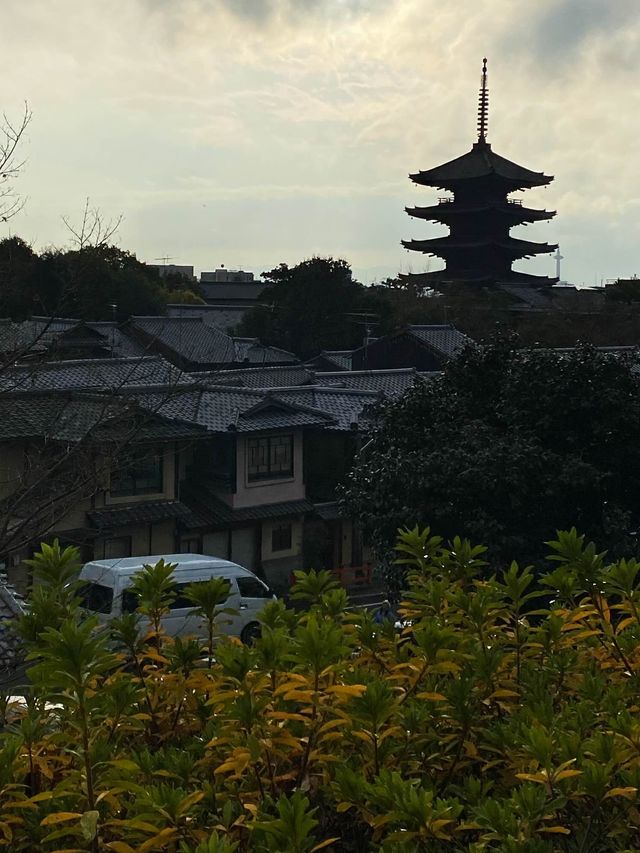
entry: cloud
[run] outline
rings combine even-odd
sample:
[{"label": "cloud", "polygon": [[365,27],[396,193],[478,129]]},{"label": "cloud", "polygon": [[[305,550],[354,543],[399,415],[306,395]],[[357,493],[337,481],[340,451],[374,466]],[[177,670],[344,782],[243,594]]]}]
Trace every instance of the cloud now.
[{"label": "cloud", "polygon": [[[640,93],[636,85],[640,48],[640,5],[637,0],[483,0],[161,0],[4,0],[2,45],[5,70],[0,81],[0,106],[13,115],[26,97],[34,108],[27,167],[20,180],[30,201],[22,219],[12,225],[47,244],[61,239],[59,212],[79,208],[87,195],[108,214],[126,213],[121,243],[150,256],[189,254],[183,261],[206,265],[213,244],[219,259],[257,256],[250,244],[259,239],[261,263],[275,265],[286,248],[289,261],[315,249],[356,254],[364,267],[368,253],[376,265],[425,261],[398,249],[399,237],[427,237],[430,226],[407,219],[403,205],[428,204],[436,194],[411,185],[406,174],[461,155],[474,140],[477,91],[482,55],[488,55],[491,93],[490,140],[498,152],[531,168],[557,175],[550,188],[525,194],[526,202],[559,210],[550,224],[525,230],[529,238],[572,243],[564,268],[588,281],[588,266],[597,251],[602,269],[615,276],[619,257],[628,266],[638,244],[637,206],[640,190],[635,153],[640,132]],[[526,265],[544,272],[545,258]]]},{"label": "cloud", "polygon": [[[566,63],[572,63],[590,50],[598,51],[625,34],[629,27],[640,23],[640,7],[636,0],[547,0],[534,8],[534,12],[527,16],[531,34],[527,52],[534,61]],[[512,34],[516,35],[515,30],[521,30],[523,21],[514,19]]]}]

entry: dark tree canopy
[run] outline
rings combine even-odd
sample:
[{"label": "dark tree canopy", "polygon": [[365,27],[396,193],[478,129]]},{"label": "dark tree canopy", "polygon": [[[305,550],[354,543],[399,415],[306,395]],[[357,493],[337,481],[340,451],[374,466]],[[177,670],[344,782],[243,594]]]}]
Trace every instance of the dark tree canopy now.
[{"label": "dark tree canopy", "polygon": [[121,319],[134,314],[163,314],[168,301],[193,301],[195,284],[178,277],[160,279],[157,270],[141,262],[130,252],[111,245],[87,245],[80,249],[67,250],[50,249],[38,254],[20,238],[14,237],[0,241],[0,316],[21,319],[34,314],[65,316],[94,320],[112,319],[115,313]]},{"label": "dark tree canopy", "polygon": [[355,316],[368,310],[368,288],[353,280],[349,263],[340,259],[314,257],[291,267],[284,263],[261,275],[268,285],[261,295],[261,305],[249,312],[239,327],[239,333],[258,337],[265,343],[281,347],[305,358],[312,357],[324,349],[345,349],[360,346],[365,332],[362,317]]},{"label": "dark tree canopy", "polygon": [[500,337],[479,348],[469,349],[447,367],[442,377],[415,388],[398,401],[383,405],[379,429],[364,447],[345,491],[346,504],[381,550],[394,540],[398,526],[428,523],[443,536],[464,535],[488,545],[494,559],[510,554],[523,561],[536,560],[545,553],[540,543],[551,538],[556,529],[576,526],[616,551],[635,546],[635,533],[640,515],[640,379],[636,355],[612,355],[583,344],[570,352],[518,348],[517,338]]}]

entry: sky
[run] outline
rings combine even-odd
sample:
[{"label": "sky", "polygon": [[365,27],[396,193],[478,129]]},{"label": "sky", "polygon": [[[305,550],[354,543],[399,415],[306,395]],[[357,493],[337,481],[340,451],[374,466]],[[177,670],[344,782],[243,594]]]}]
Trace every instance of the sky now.
[{"label": "sky", "polygon": [[[563,279],[587,285],[640,272],[640,2],[631,0],[231,0],[3,0],[0,15],[0,109],[15,120],[26,100],[33,115],[21,152],[26,164],[15,186],[27,199],[22,213],[0,228],[0,237],[16,233],[39,249],[70,243],[62,217],[78,223],[87,197],[107,221],[123,215],[116,242],[149,263],[163,256],[203,271],[223,265],[259,273],[284,261],[291,265],[314,255],[344,257],[364,283],[406,272],[438,268],[442,262],[402,249],[399,240],[443,235],[447,230],[406,216],[404,206],[433,204],[438,191],[412,185],[408,173],[430,168],[466,152],[476,138],[477,95],[483,55],[488,57],[490,98],[489,139],[495,151],[529,168],[556,176],[552,185],[520,194],[529,205],[558,210],[556,219],[512,231],[515,236],[561,244]],[[517,268],[538,274],[555,274],[555,261],[547,256],[517,263]]]}]

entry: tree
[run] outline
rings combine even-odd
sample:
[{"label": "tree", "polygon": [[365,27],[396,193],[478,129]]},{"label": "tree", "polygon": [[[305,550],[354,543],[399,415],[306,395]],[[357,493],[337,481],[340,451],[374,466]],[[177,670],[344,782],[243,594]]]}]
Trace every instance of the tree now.
[{"label": "tree", "polygon": [[268,285],[261,294],[260,305],[248,313],[239,326],[239,334],[258,337],[265,343],[289,350],[304,358],[316,355],[323,349],[344,349],[357,346],[362,342],[364,331],[353,316],[366,308],[365,287],[353,280],[349,263],[340,259],[314,257],[291,267],[284,263],[261,275]]},{"label": "tree", "polygon": [[32,315],[63,316],[92,320],[113,319],[115,313],[118,318],[124,319],[133,314],[163,314],[170,296],[154,269],[141,262],[130,252],[103,242],[94,243],[85,239],[82,246],[68,250],[48,249],[38,255],[20,238],[14,237],[0,241],[0,316],[21,319]]},{"label": "tree", "polygon": [[0,221],[6,222],[17,214],[22,208],[25,200],[15,191],[14,184],[24,165],[24,161],[20,160],[18,154],[20,145],[23,139],[32,116],[27,104],[25,104],[23,112],[18,122],[13,122],[4,113],[0,125]]},{"label": "tree", "polygon": [[549,539],[557,525],[577,525],[615,551],[622,547],[636,549],[635,531],[640,512],[640,384],[636,355],[611,355],[583,345],[570,352],[520,348],[514,337],[498,337],[484,346],[469,349],[446,367],[443,376],[410,390],[402,399],[381,406],[379,426],[357,459],[345,491],[346,505],[382,553],[391,544],[400,524],[430,523],[449,537],[457,531],[488,543],[492,560],[509,553],[524,561],[539,559],[542,541]]}]

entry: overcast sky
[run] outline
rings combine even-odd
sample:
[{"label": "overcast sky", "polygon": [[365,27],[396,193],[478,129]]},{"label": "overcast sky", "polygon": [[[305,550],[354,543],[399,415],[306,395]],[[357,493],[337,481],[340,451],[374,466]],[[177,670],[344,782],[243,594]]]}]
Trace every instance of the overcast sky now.
[{"label": "overcast sky", "polygon": [[[400,239],[444,233],[443,229],[408,218],[404,205],[433,203],[437,192],[413,186],[406,176],[464,153],[475,140],[477,93],[482,56],[488,55],[490,94],[489,141],[497,152],[529,168],[556,176],[552,186],[524,194],[529,204],[559,211],[554,221],[518,230],[523,237],[561,243],[564,278],[582,284],[640,272],[640,2],[634,0],[182,0],[2,0],[0,15],[0,106],[14,118],[26,99],[33,112],[19,188],[28,197],[26,207],[0,234],[17,233],[39,248],[67,242],[61,214],[77,220],[87,195],[107,218],[124,215],[117,242],[148,262],[165,255],[199,270],[224,265],[260,272],[282,261],[293,264],[314,254],[344,257],[365,282],[403,271],[435,269],[440,263],[401,249]],[[554,261],[549,257],[518,263],[522,270],[553,275]]]}]

